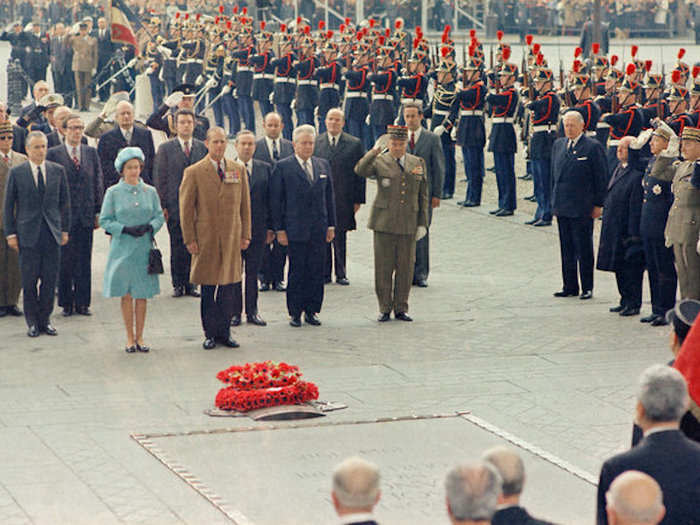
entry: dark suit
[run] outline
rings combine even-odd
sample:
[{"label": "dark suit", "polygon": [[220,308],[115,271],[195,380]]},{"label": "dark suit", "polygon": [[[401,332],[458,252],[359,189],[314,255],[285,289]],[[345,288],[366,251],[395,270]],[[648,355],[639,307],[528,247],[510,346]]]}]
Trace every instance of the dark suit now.
[{"label": "dark suit", "polygon": [[336,222],[335,203],[330,167],[326,160],[316,157],[310,158],[313,174],[312,183],[294,155],[280,161],[275,165],[271,180],[271,201],[272,223],[276,232],[285,231],[289,242],[289,256],[290,264],[287,291],[287,305],[289,313],[292,317],[299,317],[303,311],[310,315],[320,312],[324,293],[323,270],[325,265],[326,235],[329,227],[335,227]]},{"label": "dark suit", "polygon": [[603,206],[607,184],[607,166],[605,153],[599,142],[594,139],[581,135],[572,151],[568,150],[568,139],[564,137],[557,139],[553,146],[551,167],[553,184],[552,201],[553,213],[557,218],[559,232],[564,292],[578,293],[579,287],[577,275],[577,265],[580,275],[582,291],[593,291],[593,267],[594,261],[592,233],[593,229],[593,220],[591,216],[594,206]]},{"label": "dark suit", "polygon": [[[425,162],[429,193],[428,224],[432,222],[432,207],[431,202],[432,198],[440,199],[442,195],[445,169],[445,158],[440,138],[433,133],[423,128],[412,150],[409,142],[407,146],[407,152],[422,158]],[[416,257],[413,281],[427,280],[429,272],[429,231],[424,237],[416,242]],[[409,138],[411,133],[409,129]]]},{"label": "dark suit", "polygon": [[491,520],[491,525],[550,525],[550,522],[536,519],[529,515],[529,513],[523,507],[517,506],[511,506],[496,511]]},{"label": "dark suit", "polygon": [[598,486],[597,509],[597,524],[607,525],[606,504],[605,495],[615,477],[627,470],[636,470],[644,472],[654,478],[659,484],[663,493],[663,501],[666,508],[666,515],[660,523],[664,525],[690,525],[700,523],[700,445],[688,439],[678,430],[670,430],[653,433],[647,436],[635,447],[626,452],[613,456],[602,465]]},{"label": "dark suit", "polygon": [[183,241],[180,221],[179,202],[179,190],[185,168],[203,159],[208,153],[205,143],[192,138],[189,159],[185,154],[178,139],[174,138],[161,144],[155,157],[153,172],[154,185],[158,192],[161,202],[161,206],[168,212],[167,223],[170,241],[170,251],[171,275],[173,287],[182,287],[190,285],[191,256],[187,250]]},{"label": "dark suit", "polygon": [[[250,193],[252,234],[250,245],[242,253],[245,275],[245,314],[250,317],[258,313],[258,288],[257,284],[258,274],[262,266],[263,256],[266,250],[266,238],[268,230],[272,230],[270,207],[270,180],[272,173],[272,165],[252,158],[252,172],[248,173]],[[234,301],[233,314],[240,317],[243,307],[241,281],[234,284]]]},{"label": "dark suit", "polygon": [[332,243],[328,245],[324,277],[327,281],[331,279],[333,256],[335,256],[335,271],[336,279],[346,278],[346,259],[347,231],[356,230],[354,205],[365,203],[366,180],[354,173],[354,167],[364,154],[364,149],[360,140],[342,131],[337,140],[336,146],[332,148],[329,133],[323,133],[316,138],[314,154],[318,157],[328,160],[331,170],[336,208],[336,226],[335,237]]},{"label": "dark suit", "polygon": [[25,155],[25,145],[26,137],[28,133],[26,129],[15,125],[13,125],[13,135],[12,150],[21,154]]},{"label": "dark suit", "polygon": [[[39,189],[39,185],[35,184],[29,161],[10,170],[6,188],[3,225],[6,236],[16,235],[18,239],[24,303],[24,312],[26,321],[29,326],[36,325],[41,329],[49,323],[49,317],[53,309],[54,297],[60,254],[59,248],[63,232],[70,232],[70,196],[65,172],[62,166],[46,161],[43,168],[44,188],[43,193]],[[37,284],[40,279],[41,284],[37,294]]]},{"label": "dark suit", "polygon": [[[109,76],[109,71],[102,72],[108,63],[113,53],[113,45],[111,39],[111,33],[109,28],[104,29],[104,35],[99,28],[95,32],[95,36],[97,40],[97,54],[98,58],[97,63],[97,73],[99,81],[98,84],[104,82]],[[110,85],[108,84],[100,89],[98,93],[101,101],[106,101],[109,96]]]},{"label": "dark suit", "polygon": [[72,96],[71,92],[73,83],[72,79],[73,75],[71,68],[72,64],[72,48],[69,43],[66,35],[59,37],[52,37],[50,40],[50,60],[54,84],[55,92],[63,95],[65,104],[70,108],[72,104]]},{"label": "dark suit", "polygon": [[[287,247],[279,245],[276,239],[271,244],[264,247],[263,259],[260,274],[260,280],[264,283],[273,285],[284,282],[284,268],[286,263],[287,253]],[[292,142],[280,136],[278,140],[280,145],[278,155],[279,159],[273,159],[267,147],[266,140],[262,138],[256,141],[256,149],[253,158],[256,160],[262,161],[274,166],[278,160],[281,160],[294,154]]]},{"label": "dark suit", "polygon": [[105,189],[118,182],[120,175],[116,171],[114,167],[114,161],[119,151],[125,147],[130,146],[134,146],[138,147],[143,151],[145,158],[145,164],[142,172],[141,177],[147,184],[152,185],[152,170],[155,153],[151,132],[146,128],[142,128],[138,126],[133,126],[131,139],[128,145],[120,128],[116,125],[113,129],[103,134],[100,138],[97,149],[101,162]]},{"label": "dark suit", "polygon": [[49,149],[47,153],[47,160],[62,165],[67,176],[71,206],[71,225],[68,244],[61,247],[61,263],[59,275],[58,298],[59,307],[68,308],[89,306],[91,295],[91,262],[93,239],[93,233],[96,217],[100,212],[103,194],[102,171],[96,149],[86,145],[79,146],[79,165],[76,166],[63,144]]}]

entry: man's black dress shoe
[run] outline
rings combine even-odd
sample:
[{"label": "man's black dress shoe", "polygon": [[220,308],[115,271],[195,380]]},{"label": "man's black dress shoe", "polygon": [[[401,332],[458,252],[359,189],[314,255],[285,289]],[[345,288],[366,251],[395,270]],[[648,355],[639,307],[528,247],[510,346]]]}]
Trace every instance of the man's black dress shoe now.
[{"label": "man's black dress shoe", "polygon": [[659,315],[651,322],[651,326],[664,326],[668,325],[668,321],[666,320],[665,316]]},{"label": "man's black dress shoe", "polygon": [[176,286],[174,289],[173,294],[172,296],[176,298],[181,297],[185,294],[185,288],[182,286]]},{"label": "man's black dress shoe", "polygon": [[73,309],[72,305],[71,307],[66,306],[68,307],[64,307],[62,311],[62,315],[65,317],[69,317],[73,315]]},{"label": "man's black dress shoe", "polygon": [[388,313],[382,313],[378,316],[377,321],[380,322],[386,322],[390,321],[390,314]]},{"label": "man's black dress shoe", "polygon": [[259,288],[259,291],[263,292],[268,291],[269,291],[271,287],[270,283],[262,283]]},{"label": "man's black dress shoe", "polygon": [[77,314],[85,316],[91,316],[92,314],[88,306],[77,306],[75,310]]},{"label": "man's black dress shoe", "polygon": [[488,213],[492,215],[496,215],[498,213],[503,209],[500,208],[496,208],[498,209],[490,210]]},{"label": "man's black dress shoe", "polygon": [[268,324],[257,314],[253,314],[255,315],[251,315],[247,316],[247,323],[252,324],[259,326],[265,326]]},{"label": "man's black dress shoe", "polygon": [[656,314],[653,314],[653,313],[649,315],[641,318],[640,321],[640,322],[645,323],[650,323],[654,321],[657,317],[660,317]]},{"label": "man's black dress shoe", "polygon": [[532,178],[530,174],[528,173],[524,173],[526,174],[517,177],[518,179],[523,180],[529,180]]},{"label": "man's black dress shoe", "polygon": [[[618,313],[622,312],[625,308],[625,306],[621,304],[617,306],[609,308],[609,312],[614,313]],[[645,322],[649,322],[654,319],[649,319],[649,321],[645,321]]]},{"label": "man's black dress shoe", "polygon": [[578,295],[578,292],[566,291],[567,290],[562,290],[557,292],[556,292],[552,295],[555,297],[572,297]]},{"label": "man's black dress shoe", "polygon": [[413,285],[424,288],[429,286],[428,285],[425,279],[419,279],[414,281]]},{"label": "man's black dress shoe", "polygon": [[316,313],[310,313],[306,312],[304,316],[304,321],[308,324],[315,326],[319,326],[322,324]]},{"label": "man's black dress shoe", "polygon": [[345,277],[341,277],[343,278],[338,278],[336,279],[336,283],[343,286],[347,286],[350,284],[348,279]]},{"label": "man's black dress shoe", "polygon": [[443,193],[441,197],[441,200],[449,200],[453,198],[453,194],[451,193]]},{"label": "man's black dress shoe", "polygon": [[58,335],[56,328],[54,327],[49,323],[47,325],[41,328],[41,331],[47,335],[51,336],[55,336]]},{"label": "man's black dress shoe", "polygon": [[529,225],[533,225],[540,220],[534,218],[530,220],[524,222],[524,224]]},{"label": "man's black dress shoe", "polygon": [[531,195],[523,198],[523,200],[525,200],[531,202],[535,202],[536,200],[536,199],[535,195]]},{"label": "man's black dress shoe", "polygon": [[291,327],[301,327],[301,320],[299,316],[295,317],[292,317],[289,323]]},{"label": "man's black dress shoe", "polygon": [[621,316],[634,316],[639,315],[640,311],[640,308],[625,307],[619,314]]},{"label": "man's black dress shoe", "polygon": [[23,312],[15,305],[11,305],[13,306],[9,306],[5,309],[8,315],[19,317],[23,315]]},{"label": "man's black dress shoe", "polygon": [[414,321],[413,320],[407,313],[403,312],[398,312],[400,313],[395,313],[395,319],[408,322]]},{"label": "man's black dress shoe", "polygon": [[125,351],[128,353],[134,353],[138,350],[137,349],[136,345],[130,345],[132,346],[127,346],[125,347]]},{"label": "man's black dress shoe", "polygon": [[200,293],[197,291],[197,287],[194,285],[187,285],[185,291],[186,295],[197,298],[198,297],[200,297]]},{"label": "man's black dress shoe", "polygon": [[277,282],[279,283],[275,283],[274,287],[275,291],[280,292],[285,292],[286,290],[286,288],[282,282]]},{"label": "man's black dress shoe", "polygon": [[461,206],[463,206],[470,201],[467,200],[456,201],[456,205]]},{"label": "man's black dress shoe", "polygon": [[136,348],[139,352],[146,353],[150,351],[150,347],[149,346],[138,343],[136,344]]},{"label": "man's black dress shoe", "polygon": [[4,317],[8,315],[8,309],[5,307],[0,307],[0,318]]},{"label": "man's black dress shoe", "polygon": [[472,201],[466,201],[460,205],[463,207],[479,207],[481,203],[477,203]]},{"label": "man's black dress shoe", "polygon": [[535,228],[536,227],[542,227],[551,226],[552,222],[550,219],[549,221],[547,220],[541,219],[534,223]]},{"label": "man's black dress shoe", "polygon": [[514,215],[514,214],[513,210],[511,210],[501,209],[501,210],[494,214],[497,217],[501,217],[510,216]]},{"label": "man's black dress shoe", "polygon": [[40,334],[40,332],[37,325],[32,325],[28,327],[27,335],[30,337],[35,338],[33,337],[38,337]]},{"label": "man's black dress shoe", "polygon": [[206,338],[203,343],[202,345],[205,350],[210,350],[215,348],[217,344],[216,341],[212,338]]},{"label": "man's black dress shoe", "polygon": [[233,326],[240,326],[241,322],[241,316],[239,315],[234,315],[231,320],[230,325]]},{"label": "man's black dress shoe", "polygon": [[580,300],[587,300],[592,298],[593,296],[592,291],[588,290],[589,291],[583,291],[579,297]]},{"label": "man's black dress shoe", "polygon": [[218,342],[229,348],[237,348],[241,346],[234,340],[234,339],[229,336],[230,337],[218,339]]}]

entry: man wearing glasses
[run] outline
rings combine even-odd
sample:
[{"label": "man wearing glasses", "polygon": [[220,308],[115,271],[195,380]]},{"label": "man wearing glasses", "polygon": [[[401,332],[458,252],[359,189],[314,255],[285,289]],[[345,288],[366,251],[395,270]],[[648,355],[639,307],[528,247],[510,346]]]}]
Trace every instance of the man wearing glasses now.
[{"label": "man wearing glasses", "polygon": [[95,148],[82,143],[84,124],[80,116],[76,114],[70,114],[62,123],[62,133],[65,138],[65,142],[49,149],[47,153],[47,160],[59,164],[64,168],[68,182],[71,207],[71,224],[68,243],[61,247],[61,261],[58,286],[58,303],[66,317],[75,314],[87,316],[91,315],[90,309],[91,289],[91,261],[93,238],[93,230],[98,227],[98,221],[103,195],[103,178],[101,164]]},{"label": "man wearing glasses", "polygon": [[21,276],[19,266],[18,253],[14,250],[9,249],[4,232],[2,216],[5,188],[10,168],[27,161],[27,157],[12,150],[13,140],[13,126],[7,119],[0,123],[0,318],[8,315],[21,316],[22,312],[18,309],[17,304],[21,287]]}]

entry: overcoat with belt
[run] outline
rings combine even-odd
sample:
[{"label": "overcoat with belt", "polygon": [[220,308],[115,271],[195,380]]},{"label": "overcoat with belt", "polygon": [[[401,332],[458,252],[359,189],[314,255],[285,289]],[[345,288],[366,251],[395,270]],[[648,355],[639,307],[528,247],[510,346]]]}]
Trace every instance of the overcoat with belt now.
[{"label": "overcoat with belt", "polygon": [[221,180],[208,154],[204,159],[188,167],[184,172],[179,194],[180,214],[183,241],[187,245],[197,241],[199,252],[192,256],[190,279],[193,284],[210,285],[223,285],[241,282],[241,239],[251,239],[251,214],[249,182],[243,165],[230,159],[222,159],[225,179]]}]

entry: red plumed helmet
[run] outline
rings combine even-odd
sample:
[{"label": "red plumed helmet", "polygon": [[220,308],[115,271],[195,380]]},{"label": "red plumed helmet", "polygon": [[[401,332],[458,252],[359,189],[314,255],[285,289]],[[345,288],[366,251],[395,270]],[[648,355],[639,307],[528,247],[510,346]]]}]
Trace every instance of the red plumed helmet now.
[{"label": "red plumed helmet", "polygon": [[536,55],[536,63],[538,66],[542,66],[544,59],[543,55],[541,53]]},{"label": "red plumed helmet", "polygon": [[390,28],[386,28],[384,32],[385,36],[388,38],[390,36],[391,32]]},{"label": "red plumed helmet", "polygon": [[475,38],[476,34],[476,30],[474,29],[470,29],[469,34],[471,39]]},{"label": "red plumed helmet", "polygon": [[575,48],[574,57],[577,58],[581,55],[583,51],[581,47],[577,47]]},{"label": "red plumed helmet", "polygon": [[215,25],[219,25],[218,24],[220,20],[220,17],[218,16],[216,16],[215,19]]},{"label": "red plumed helmet", "polygon": [[223,14],[224,10],[224,6],[223,5],[219,5],[219,13],[222,14]]},{"label": "red plumed helmet", "polygon": [[593,54],[598,54],[600,50],[600,44],[597,42],[593,42],[592,45],[592,50]]},{"label": "red plumed helmet", "polygon": [[684,56],[686,52],[687,51],[683,48],[680,48],[678,52],[678,60],[681,60]]},{"label": "red plumed helmet", "polygon": [[536,55],[540,53],[541,47],[539,43],[535,43],[533,47],[533,53]]},{"label": "red plumed helmet", "polygon": [[180,11],[176,12],[175,17],[177,19],[181,18],[180,17],[180,12],[178,12]]},{"label": "red plumed helmet", "polygon": [[235,7],[234,5],[233,12],[235,14],[237,14],[239,9],[238,5],[236,5]]},{"label": "red plumed helmet", "polygon": [[534,38],[532,34],[527,34],[525,38],[527,44],[529,47],[532,43]]},{"label": "red plumed helmet", "polygon": [[449,47],[445,46],[444,45],[441,49],[441,54],[443,58],[446,57],[450,50],[449,51]]},{"label": "red plumed helmet", "polygon": [[285,24],[280,24],[280,30],[283,34],[284,33],[287,31],[287,25]]},{"label": "red plumed helmet", "polygon": [[422,28],[421,26],[417,26],[416,25],[415,30],[416,35],[422,35],[423,33]]},{"label": "red plumed helmet", "polygon": [[362,31],[358,31],[356,34],[356,39],[359,41],[363,38],[364,34]]},{"label": "red plumed helmet", "polygon": [[634,74],[636,71],[636,66],[632,63],[631,63],[627,65],[626,70],[626,75],[630,76]]},{"label": "red plumed helmet", "polygon": [[694,79],[700,75],[700,66],[697,65],[693,67],[692,72],[692,76]]},{"label": "red plumed helmet", "polygon": [[447,25],[444,27],[443,34],[449,34],[451,30],[451,26],[449,25]]},{"label": "red plumed helmet", "polygon": [[339,28],[340,33],[344,33],[346,29],[346,28],[345,24],[341,24]]},{"label": "red plumed helmet", "polygon": [[645,60],[645,69],[647,73],[650,71],[653,63],[652,60]]},{"label": "red plumed helmet", "polygon": [[306,36],[307,35],[310,33],[310,26],[306,25],[305,27],[304,25],[303,32]]},{"label": "red plumed helmet", "polygon": [[348,17],[347,16],[344,20],[344,22],[346,26],[350,25],[350,18]]},{"label": "red plumed helmet", "polygon": [[232,26],[232,21],[230,20],[229,19],[226,23],[226,28],[230,30]]},{"label": "red plumed helmet", "polygon": [[504,47],[502,50],[502,57],[504,61],[508,61],[511,55],[511,51],[510,47]]},{"label": "red plumed helmet", "polygon": [[370,28],[374,28],[374,27],[376,24],[376,20],[374,19],[369,19],[369,24]]},{"label": "red plumed helmet", "polygon": [[417,48],[420,41],[420,39],[416,37],[416,38],[413,39],[413,46],[412,44],[413,49],[415,49]]},{"label": "red plumed helmet", "polygon": [[334,34],[333,30],[328,30],[326,34],[326,39],[330,40],[333,36]]},{"label": "red plumed helmet", "polygon": [[380,46],[384,45],[385,41],[385,37],[382,35],[381,34],[378,38],[378,42]]},{"label": "red plumed helmet", "polygon": [[190,13],[185,13],[185,20],[188,20],[190,15],[188,14]]},{"label": "red plumed helmet", "polygon": [[398,30],[402,28],[403,24],[403,22],[399,19],[397,19],[394,24],[395,29]]},{"label": "red plumed helmet", "polygon": [[575,60],[573,64],[573,70],[576,74],[577,73],[580,71],[581,65],[581,61],[579,60]]},{"label": "red plumed helmet", "polygon": [[636,57],[637,53],[638,53],[638,49],[639,49],[637,45],[632,45],[631,50],[631,54],[633,58]]},{"label": "red plumed helmet", "polygon": [[325,22],[324,20],[320,20],[318,24],[318,28],[319,30],[323,30],[325,27]]},{"label": "red plumed helmet", "polygon": [[610,59],[610,64],[613,66],[615,66],[617,63],[619,59],[620,58],[616,55],[612,55]]},{"label": "red plumed helmet", "polygon": [[497,37],[498,41],[501,41],[504,35],[504,34],[502,30],[498,30],[497,33]]},{"label": "red plumed helmet", "polygon": [[674,69],[676,70],[673,70],[671,77],[673,83],[679,83],[681,79],[681,74],[680,70]]},{"label": "red plumed helmet", "polygon": [[441,41],[443,44],[446,43],[449,37],[447,34],[443,33],[441,37]]}]

